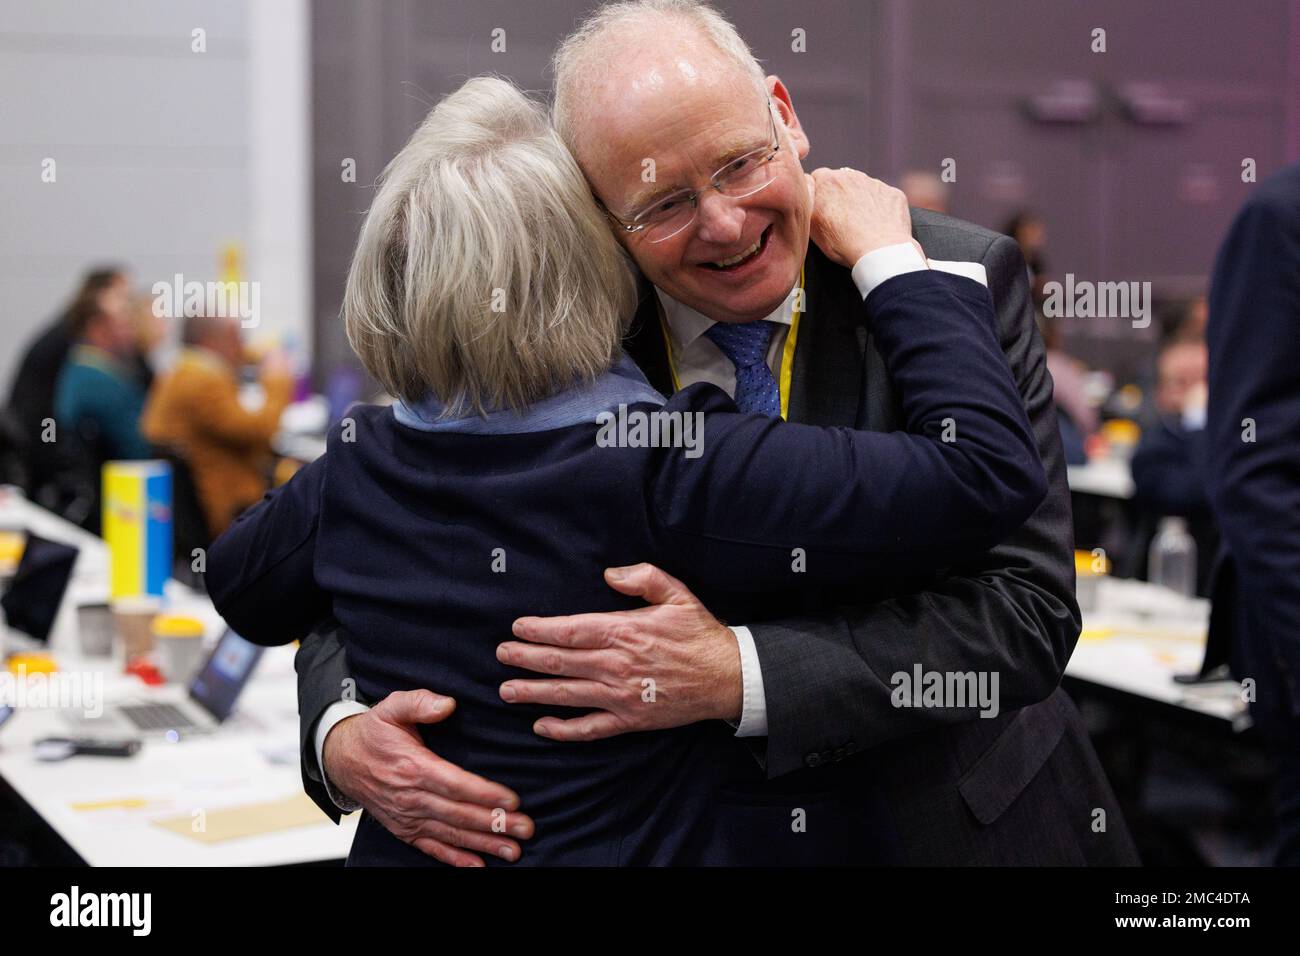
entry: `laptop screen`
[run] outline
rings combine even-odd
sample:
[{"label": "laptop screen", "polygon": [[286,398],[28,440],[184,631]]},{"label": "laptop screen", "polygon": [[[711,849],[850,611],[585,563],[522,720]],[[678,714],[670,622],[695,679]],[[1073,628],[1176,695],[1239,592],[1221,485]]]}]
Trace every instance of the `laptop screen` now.
[{"label": "laptop screen", "polygon": [[72,574],[78,554],[78,548],[48,540],[28,531],[23,553],[9,589],[0,600],[9,626],[30,636],[41,643],[46,643]]},{"label": "laptop screen", "polygon": [[189,690],[190,697],[207,711],[219,722],[225,721],[234,709],[235,704],[264,650],[261,646],[253,644],[228,628],[218,642],[204,666],[191,683]]}]

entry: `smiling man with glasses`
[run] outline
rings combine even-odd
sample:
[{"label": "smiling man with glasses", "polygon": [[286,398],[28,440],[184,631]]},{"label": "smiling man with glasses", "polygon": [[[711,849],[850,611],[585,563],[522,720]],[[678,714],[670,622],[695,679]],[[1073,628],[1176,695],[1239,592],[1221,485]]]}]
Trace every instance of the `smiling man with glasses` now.
[{"label": "smiling man with glasses", "polygon": [[[1058,685],[1081,627],[1074,593],[1069,497],[1042,342],[1036,334],[1025,266],[1013,240],[942,215],[908,208],[901,192],[856,170],[802,169],[811,144],[781,79],[765,75],[732,25],[708,6],[691,0],[643,0],[604,6],[562,43],[556,55],[555,123],[643,280],[639,307],[624,345],[655,387],[664,392],[707,381],[730,393],[742,410],[800,422],[890,433],[902,427],[887,369],[871,335],[879,287],[900,274],[930,269],[956,273],[986,285],[999,322],[999,338],[1030,418],[1050,484],[1046,501],[1012,537],[975,559],[933,575],[871,579],[796,609],[780,599],[756,603],[749,618],[722,623],[679,581],[649,564],[609,571],[608,585],[650,605],[625,612],[520,619],[498,649],[498,661],[537,673],[501,685],[507,702],[578,709],[536,721],[538,735],[580,742],[637,731],[727,720],[753,758],[719,813],[750,855],[790,834],[792,812],[805,810],[810,834],[831,820],[833,850],[861,863],[958,864],[1131,864],[1137,854],[1077,711]],[[421,745],[415,726],[445,719],[453,708],[429,690],[376,706],[337,698],[351,678],[337,636],[306,640],[299,657],[305,786],[327,814],[362,805],[402,839],[449,863],[480,864],[479,852],[515,860],[532,827],[516,795],[442,760]],[[945,700],[933,706],[898,706],[895,677],[916,673],[972,676],[998,688],[997,706],[986,711]],[[816,806],[792,805],[781,794],[817,794]],[[642,697],[645,677],[656,681],[654,703]],[[729,862],[725,838],[711,859]],[[817,468],[816,461],[791,461],[790,469]]]},{"label": "smiling man with glasses", "polygon": [[[597,201],[613,221],[629,235],[641,234],[646,242],[657,243],[671,239],[695,223],[700,197],[711,189],[731,198],[741,199],[755,194],[770,184],[777,171],[771,164],[778,156],[781,146],[774,113],[769,101],[768,111],[771,127],[768,145],[746,151],[726,161],[710,178],[709,185],[698,191],[653,189],[653,198],[637,198],[628,205],[635,210],[626,220],[611,213],[602,201]],[[720,267],[734,265],[738,256],[720,263]],[[752,253],[757,244],[746,252]]]}]

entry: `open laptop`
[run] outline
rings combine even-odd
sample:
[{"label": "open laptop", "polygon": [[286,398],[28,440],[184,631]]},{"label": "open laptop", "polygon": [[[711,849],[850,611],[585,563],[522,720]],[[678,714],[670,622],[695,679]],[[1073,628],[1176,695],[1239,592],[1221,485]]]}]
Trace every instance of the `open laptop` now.
[{"label": "open laptop", "polygon": [[45,647],[72,575],[78,555],[78,548],[43,538],[27,530],[22,555],[12,579],[0,600],[0,606],[10,629],[24,634],[39,646]]},{"label": "open laptop", "polygon": [[81,730],[98,734],[126,735],[135,734],[171,736],[185,736],[213,732],[234,712],[236,702],[262,655],[264,648],[253,644],[228,628],[211,652],[204,665],[189,685],[187,699],[178,702],[150,701],[127,702],[107,707],[98,718],[90,718],[79,712],[68,712],[69,717]]}]

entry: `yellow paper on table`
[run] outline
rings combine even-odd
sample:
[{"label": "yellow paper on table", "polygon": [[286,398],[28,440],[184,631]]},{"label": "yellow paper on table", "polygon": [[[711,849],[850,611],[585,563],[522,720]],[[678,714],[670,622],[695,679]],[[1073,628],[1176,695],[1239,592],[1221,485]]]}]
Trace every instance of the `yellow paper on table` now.
[{"label": "yellow paper on table", "polygon": [[154,825],[205,844],[211,844],[328,822],[321,810],[303,793],[281,800],[221,808],[207,811],[201,819],[202,829],[196,830],[197,819],[192,814],[153,821]]}]

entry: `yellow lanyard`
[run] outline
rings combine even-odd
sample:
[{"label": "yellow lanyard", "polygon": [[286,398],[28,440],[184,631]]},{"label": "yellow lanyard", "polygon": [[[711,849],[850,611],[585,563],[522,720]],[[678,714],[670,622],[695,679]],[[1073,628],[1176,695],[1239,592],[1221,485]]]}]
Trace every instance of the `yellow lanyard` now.
[{"label": "yellow lanyard", "polygon": [[[779,384],[780,412],[783,419],[787,419],[789,398],[791,389],[793,362],[801,313],[799,306],[803,303],[804,291],[804,274],[801,266],[799,290],[792,316],[792,320],[783,346]],[[672,341],[662,303],[656,293],[656,303],[667,354],[670,372],[675,390],[680,390],[681,384],[676,367]]]}]

